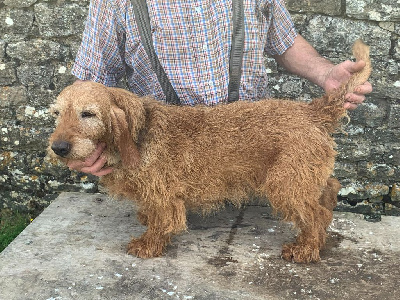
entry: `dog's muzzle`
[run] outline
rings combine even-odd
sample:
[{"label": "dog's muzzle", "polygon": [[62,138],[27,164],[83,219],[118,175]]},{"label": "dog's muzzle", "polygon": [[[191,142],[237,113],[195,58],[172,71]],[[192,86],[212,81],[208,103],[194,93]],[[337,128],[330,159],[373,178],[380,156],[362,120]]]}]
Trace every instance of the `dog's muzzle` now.
[{"label": "dog's muzzle", "polygon": [[54,141],[51,146],[51,148],[54,152],[56,154],[61,157],[65,157],[64,158],[70,153],[72,147],[71,143],[61,140],[57,141]]}]

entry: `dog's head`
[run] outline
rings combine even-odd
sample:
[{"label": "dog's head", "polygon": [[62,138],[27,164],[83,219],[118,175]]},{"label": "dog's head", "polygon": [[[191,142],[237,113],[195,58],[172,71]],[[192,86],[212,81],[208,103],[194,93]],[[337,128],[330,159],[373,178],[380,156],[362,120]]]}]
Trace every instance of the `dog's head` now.
[{"label": "dog's head", "polygon": [[136,144],[138,132],[144,122],[144,111],[143,104],[138,97],[122,89],[112,88],[93,82],[79,82],[65,88],[60,94],[50,110],[52,114],[56,119],[56,128],[49,140],[49,153],[51,157],[56,158],[65,163],[70,160],[85,160],[95,149],[99,142],[105,142],[107,146],[107,153],[113,157],[108,157],[110,164],[115,163],[116,157],[121,158],[124,164],[130,164],[137,163],[138,157],[138,152]]}]

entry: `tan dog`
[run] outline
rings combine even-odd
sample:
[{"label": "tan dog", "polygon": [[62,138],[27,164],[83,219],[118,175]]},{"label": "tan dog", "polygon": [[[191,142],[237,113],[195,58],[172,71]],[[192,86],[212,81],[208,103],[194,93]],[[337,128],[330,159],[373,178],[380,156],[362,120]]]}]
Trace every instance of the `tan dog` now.
[{"label": "tan dog", "polygon": [[237,205],[244,203],[250,194],[267,197],[274,210],[287,221],[291,221],[300,230],[296,242],[283,246],[282,255],[284,259],[299,262],[319,261],[319,250],[325,244],[326,230],[332,219],[332,211],[336,204],[336,196],[340,186],[337,180],[330,177],[333,171],[336,152],[334,140],[331,136],[346,113],[343,107],[345,94],[366,81],[371,73],[368,47],[357,41],[353,49],[356,58],[366,61],[366,67],[339,89],[314,100],[310,104],[283,100],[271,99],[254,102],[239,101],[234,103],[215,107],[181,107],[165,105],[150,98],[140,97],[119,88],[111,88],[92,82],[86,82],[67,87],[59,96],[53,110],[57,118],[57,126],[50,138],[51,153],[65,163],[71,159],[83,160],[89,156],[100,141],[108,144],[105,153],[109,165],[115,169],[112,173],[101,178],[101,182],[109,191],[110,195],[121,195],[137,202],[139,209],[138,218],[147,227],[147,231],[140,237],[129,242],[128,253],[144,258],[161,255],[171,236],[186,230],[186,210],[197,210],[208,212],[221,207],[227,199]]}]

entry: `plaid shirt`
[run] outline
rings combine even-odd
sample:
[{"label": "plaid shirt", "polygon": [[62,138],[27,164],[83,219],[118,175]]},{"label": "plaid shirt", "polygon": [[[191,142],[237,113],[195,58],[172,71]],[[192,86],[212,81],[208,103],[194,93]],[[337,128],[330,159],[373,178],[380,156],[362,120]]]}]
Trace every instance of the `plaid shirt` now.
[{"label": "plaid shirt", "polygon": [[[229,77],[229,58],[231,43],[232,18],[231,0],[147,0],[155,51],[182,103],[188,105],[200,104],[212,105],[227,101]],[[90,6],[82,43],[75,62],[72,73],[81,80],[91,80],[113,87],[126,74],[129,90],[139,95],[153,95],[156,99],[165,100],[165,96],[155,74],[152,70],[150,62],[141,43],[130,0],[92,0]],[[263,54],[265,52],[270,55],[281,54],[293,44],[296,33],[292,22],[282,0],[244,0],[245,20],[245,40],[241,82],[240,87],[240,100],[257,100],[268,96],[266,69]]]}]

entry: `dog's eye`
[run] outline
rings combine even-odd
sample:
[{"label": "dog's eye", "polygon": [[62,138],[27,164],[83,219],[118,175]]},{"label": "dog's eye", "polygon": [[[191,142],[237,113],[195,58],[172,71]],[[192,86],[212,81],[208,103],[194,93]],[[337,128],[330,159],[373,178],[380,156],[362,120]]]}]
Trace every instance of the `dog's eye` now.
[{"label": "dog's eye", "polygon": [[88,111],[84,111],[81,113],[81,117],[84,118],[91,118],[96,116],[96,114],[92,112]]}]

